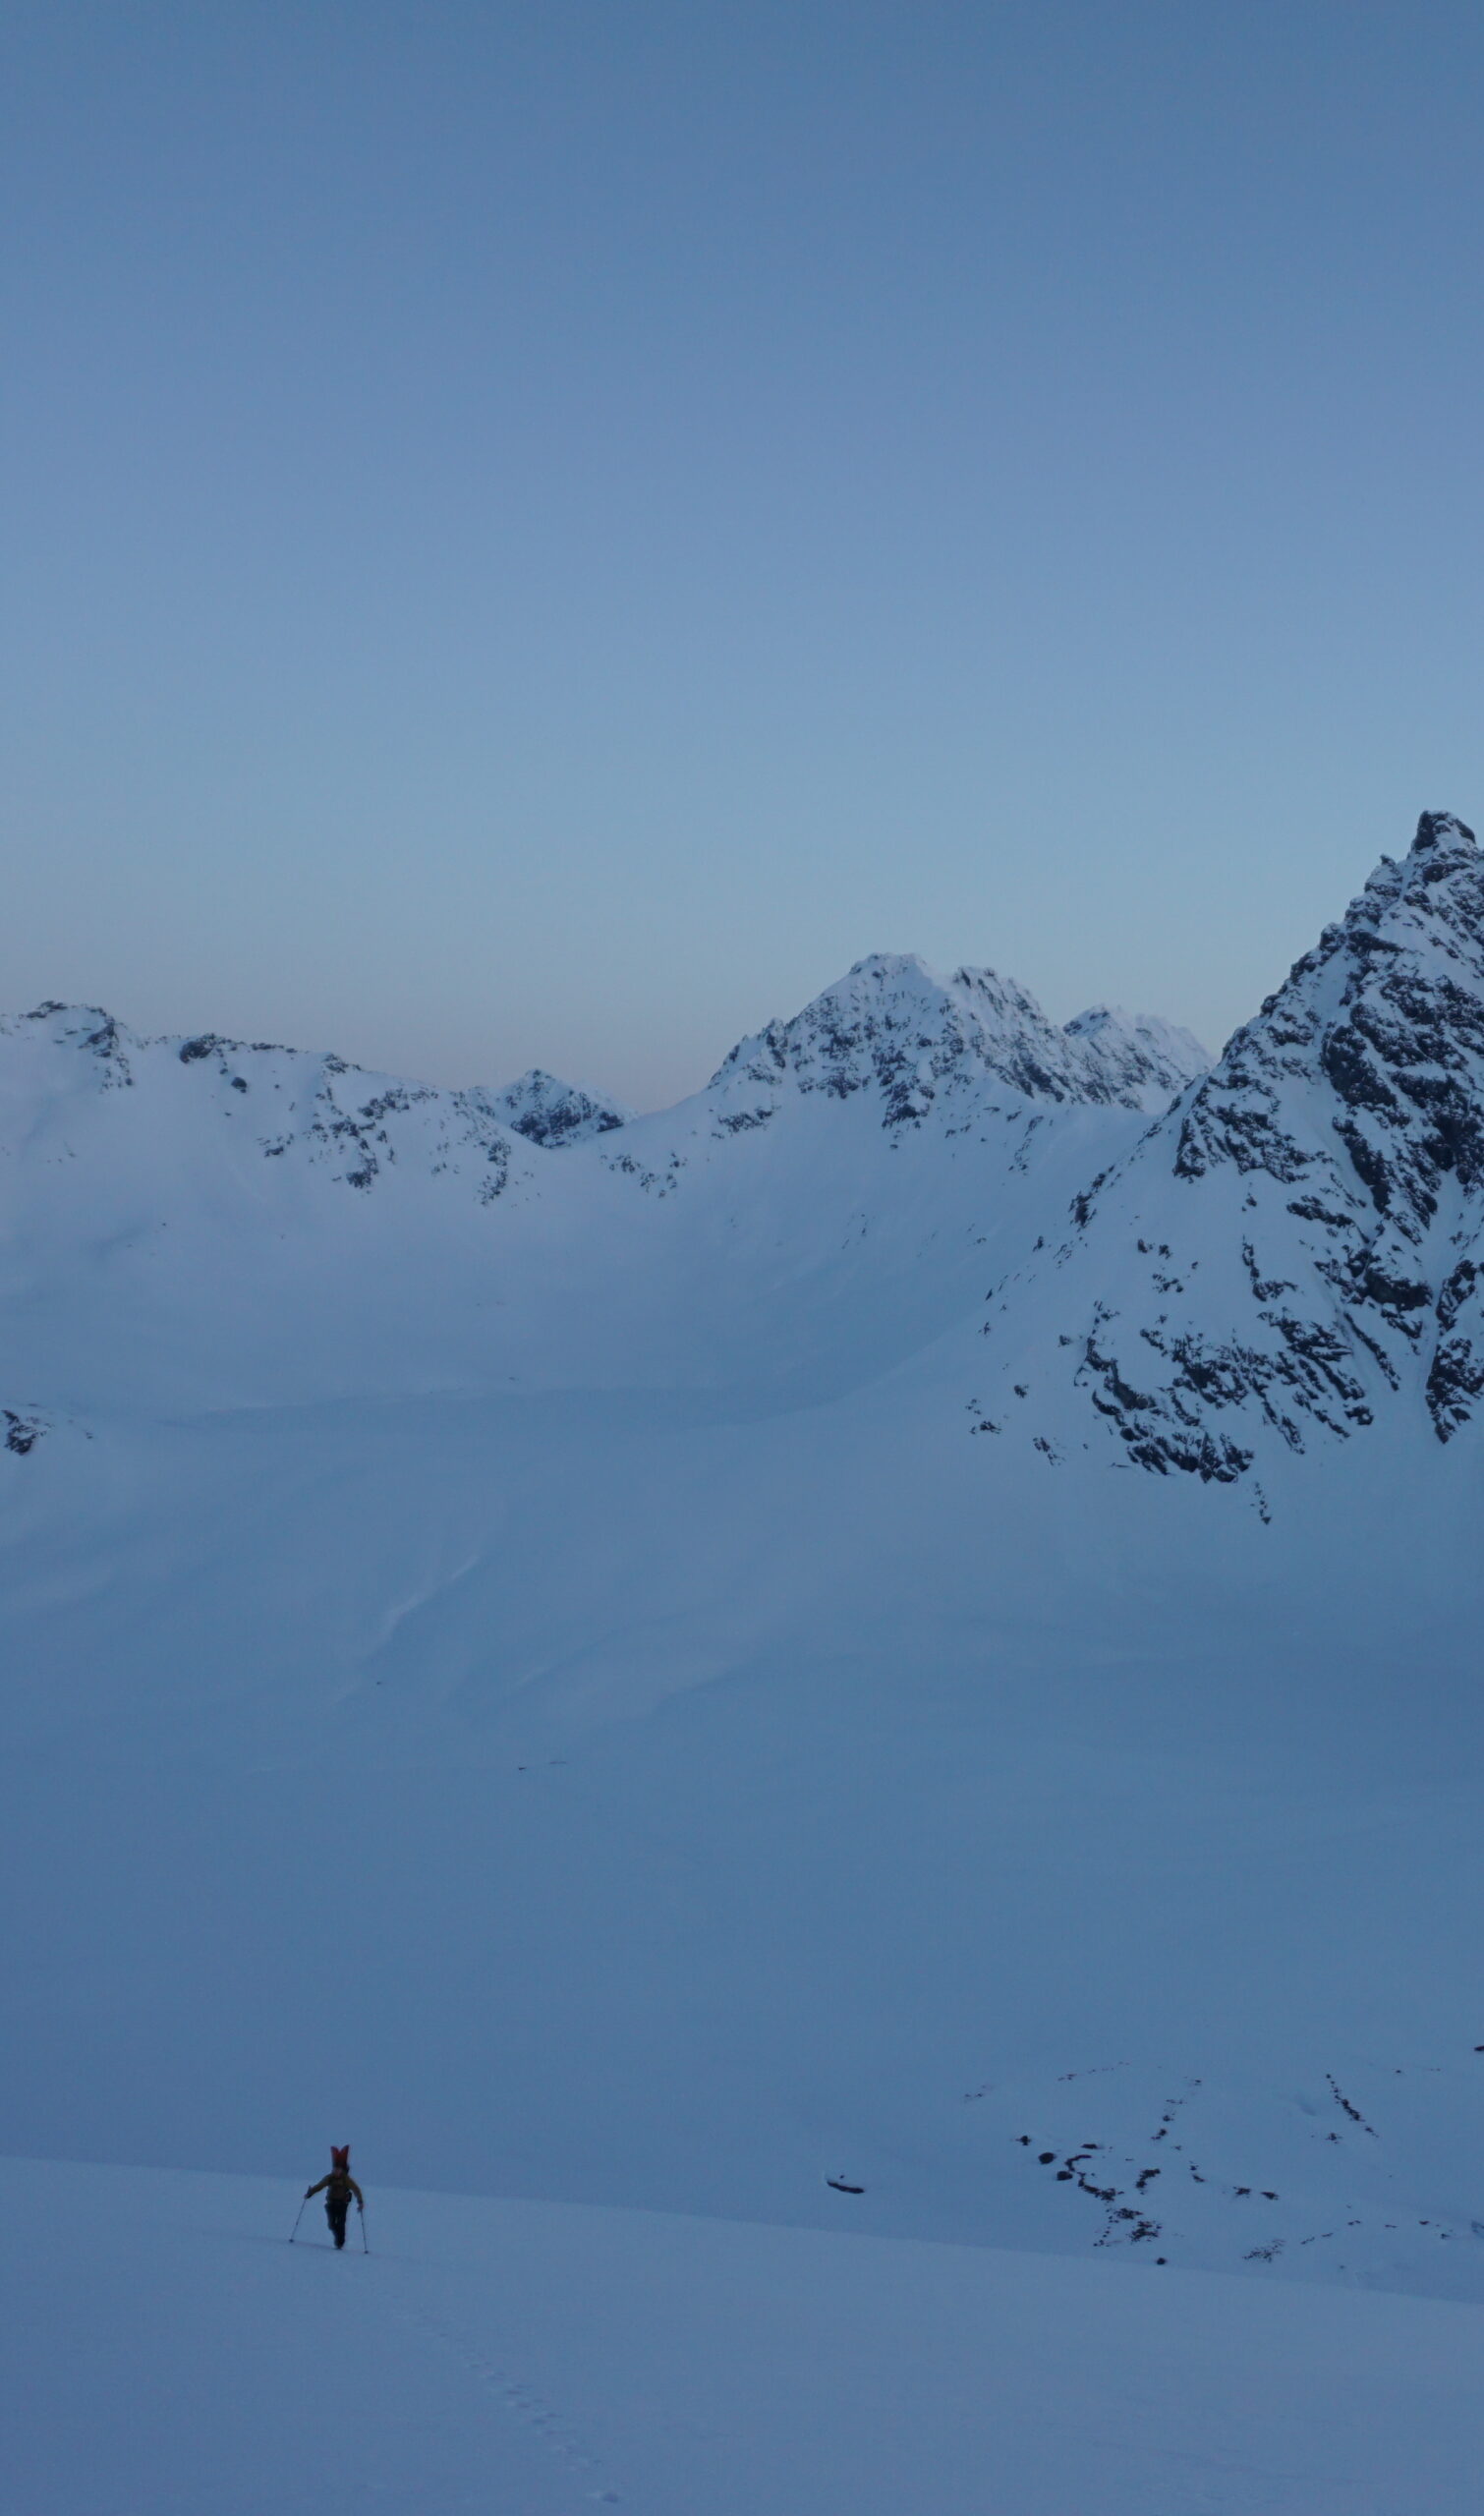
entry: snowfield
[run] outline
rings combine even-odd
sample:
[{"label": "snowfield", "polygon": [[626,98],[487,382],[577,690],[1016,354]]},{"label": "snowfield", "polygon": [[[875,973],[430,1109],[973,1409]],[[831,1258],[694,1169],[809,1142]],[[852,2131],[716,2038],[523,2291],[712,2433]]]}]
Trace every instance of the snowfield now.
[{"label": "snowfield", "polygon": [[494,2509],[502,2516],[582,2516],[605,2506],[656,2516],[1473,2516],[1484,2448],[1484,2309],[1387,2296],[1261,2290],[1217,2276],[597,2208],[369,2191],[370,2257],[330,2252],[316,2203],[290,2248],[295,2188],[241,2178],[3,2163],[0,2172],[8,2249],[28,2304],[5,2363],[7,2502],[35,2516],[320,2516],[374,2509],[396,2516]]},{"label": "snowfield", "polygon": [[[1484,2282],[1480,1525],[1484,1359],[1484,875],[1463,826],[1430,814],[1212,1067],[1187,1034],[1102,1008],[1058,1028],[1014,982],[883,954],[737,1047],[702,1094],[645,1118],[546,1075],[447,1094],[268,1045],[139,1039],[104,1013],[48,1005],[0,1025],[0,1889],[14,1917],[0,1981],[0,2149],[10,2223],[29,2248],[23,2510],[585,2504],[721,2511],[1462,2508]],[[285,2208],[346,2138],[373,2207],[369,2263],[286,2251]]]}]

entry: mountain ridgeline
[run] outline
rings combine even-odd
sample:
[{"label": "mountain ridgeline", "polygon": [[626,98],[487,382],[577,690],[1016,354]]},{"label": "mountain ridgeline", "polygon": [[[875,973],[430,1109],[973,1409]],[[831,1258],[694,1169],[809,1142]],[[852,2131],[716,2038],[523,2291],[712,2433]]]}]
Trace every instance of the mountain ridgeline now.
[{"label": "mountain ridgeline", "polygon": [[[913,955],[872,955],[788,1023],[775,1022],[734,1048],[711,1087],[734,1094],[739,1083],[758,1087],[758,1116],[771,1115],[782,1091],[823,1092],[840,1099],[867,1088],[879,1093],[885,1127],[920,1126],[933,1114],[949,1125],[992,1086],[1021,1102],[1158,1110],[1210,1062],[1193,1035],[1150,1016],[1130,1017],[1106,1006],[1092,1008],[1061,1029],[1051,1023],[1029,992],[988,970],[961,969],[942,981]],[[734,1102],[731,1124],[748,1122]]]},{"label": "mountain ridgeline", "polygon": [[[164,1355],[204,1287],[220,1342],[246,1265],[287,1325],[317,1285],[373,1287],[377,1371],[420,1314],[466,1320],[464,1345],[407,1366],[413,1385],[523,1384],[534,1348],[556,1352],[553,1304],[580,1318],[603,1372],[695,1387],[746,1314],[753,1353],[724,1367],[766,1382],[774,1351],[805,1357],[851,1322],[847,1375],[863,1381],[956,1334],[972,1428],[1060,1466],[1079,1455],[1227,1486],[1252,1476],[1263,1510],[1277,1459],[1365,1433],[1408,1409],[1448,1445],[1484,1398],[1484,883],[1474,836],[1453,816],[1424,813],[1406,858],[1387,861],[1214,1065],[1189,1032],[1101,1005],[1058,1027],[1023,988],[985,969],[937,976],[913,955],[870,955],[798,1014],[744,1039],[693,1099],[649,1116],[534,1068],[507,1088],[447,1091],[363,1071],[343,1059],[217,1037],[144,1041],[103,1012],[49,1003],[0,1024],[0,1133],[12,1207],[2,1293],[22,1321],[67,1283],[95,1318],[149,1314],[140,1350]],[[16,1335],[8,1371],[10,1454],[28,1458],[56,1408],[86,1412],[89,1392]],[[51,1353],[72,1350],[61,1314]],[[245,1358],[231,1396],[253,1385]]]}]

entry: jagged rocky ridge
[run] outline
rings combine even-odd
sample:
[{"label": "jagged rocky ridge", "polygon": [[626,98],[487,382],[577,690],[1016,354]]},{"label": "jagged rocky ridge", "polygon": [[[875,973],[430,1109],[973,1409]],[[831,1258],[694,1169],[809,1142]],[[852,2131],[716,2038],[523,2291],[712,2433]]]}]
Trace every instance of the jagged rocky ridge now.
[{"label": "jagged rocky ridge", "polygon": [[[1474,1416],[1484,1392],[1484,880],[1473,835],[1451,815],[1425,814],[1403,862],[1384,861],[1340,924],[1329,929],[1211,1070],[1190,1035],[1100,1008],[1058,1028],[1024,990],[982,970],[939,979],[913,956],[870,956],[795,1017],[743,1041],[693,1102],[644,1119],[536,1070],[502,1091],[448,1092],[364,1072],[342,1059],[222,1039],[141,1040],[101,1010],[46,1004],[0,1027],[12,1206],[33,1198],[52,1253],[97,1235],[117,1255],[191,1206],[225,1215],[225,1182],[299,1174],[392,1201],[414,1285],[433,1214],[421,1183],[435,1179],[447,1212],[541,1200],[562,1148],[559,1243],[580,1249],[636,1182],[679,1213],[710,1170],[718,1185],[696,1252],[649,1239],[630,1254],[647,1268],[672,1246],[681,1282],[699,1286],[724,1247],[731,1285],[750,1302],[748,1236],[768,1196],[768,1283],[789,1284],[870,1230],[874,1265],[920,1266],[952,1185],[954,1231],[998,1229],[1012,1270],[994,1290],[973,1421],[987,1433],[1022,1429],[1049,1459],[1110,1440],[1122,1460],[1227,1484],[1276,1456],[1366,1430],[1390,1406],[1411,1406],[1444,1444]],[[810,1148],[834,1102],[865,1117],[825,1208]],[[726,1146],[789,1113],[790,1151],[734,1166]],[[897,1192],[872,1145],[923,1164]],[[1075,1197],[1065,1234],[1049,1223],[1071,1184],[1116,1155]],[[274,1241],[304,1226],[297,1190],[279,1202]],[[875,1279],[850,1263],[863,1336]],[[880,1235],[906,1197],[914,1238]],[[1129,1152],[1129,1113],[1159,1112]],[[1020,1193],[1036,1165],[1056,1195]],[[523,1311],[508,1322],[517,1360]],[[79,1095],[95,1113],[80,1134]]]},{"label": "jagged rocky ridge", "polygon": [[618,1129],[630,1121],[636,1114],[625,1105],[562,1081],[536,1066],[502,1090],[486,1096],[485,1105],[492,1115],[521,1136],[546,1149],[555,1149]]},{"label": "jagged rocky ridge", "polygon": [[[369,1072],[341,1058],[205,1034],[185,1038],[143,1038],[102,1009],[50,1002],[0,1023],[0,1034],[30,1074],[15,1074],[14,1101],[54,1102],[85,1074],[99,1093],[129,1092],[147,1079],[153,1100],[189,1076],[194,1125],[216,1120],[270,1159],[305,1165],[363,1193],[394,1171],[470,1182],[480,1203],[491,1203],[521,1172],[527,1144],[546,1154],[631,1128],[636,1115],[622,1104],[534,1068],[504,1089],[448,1090]],[[914,955],[869,957],[797,1016],[738,1045],[689,1111],[715,1140],[768,1124],[790,1093],[880,1094],[883,1127],[919,1126],[932,1111],[951,1133],[992,1104],[1159,1108],[1210,1060],[1189,1034],[1156,1020],[1098,1009],[1059,1031],[1025,991],[985,971],[938,980]],[[652,1174],[641,1160],[620,1159],[619,1173],[646,1181]]]},{"label": "jagged rocky ridge", "polygon": [[[1216,1068],[1143,1137],[1133,1154],[1075,1200],[1072,1237],[999,1291],[989,1335],[1006,1353],[1001,1382],[1051,1405],[1062,1374],[1139,1466],[1229,1482],[1249,1471],[1266,1447],[1301,1452],[1316,1435],[1342,1439],[1368,1426],[1393,1400],[1419,1400],[1444,1443],[1471,1416],[1484,1390],[1484,880],[1474,834],[1452,815],[1424,813],[1405,860],[1384,860],[1355,901],[1230,1043]],[[1049,1457],[1076,1434],[1074,1413],[1038,1435]],[[986,1401],[982,1422],[1010,1411]]]},{"label": "jagged rocky ridge", "polygon": [[1034,1102],[1159,1110],[1211,1062],[1192,1034],[1148,1016],[1132,1018],[1111,1007],[1095,1007],[1061,1029],[1052,1023],[1030,992],[991,971],[961,968],[944,980],[912,954],[869,955],[790,1021],[775,1021],[735,1047],[713,1080],[712,1089],[727,1096],[721,1123],[734,1128],[766,1123],[789,1089],[845,1098],[872,1088],[881,1095],[884,1127],[919,1126],[932,1111],[952,1126],[989,1084]]}]

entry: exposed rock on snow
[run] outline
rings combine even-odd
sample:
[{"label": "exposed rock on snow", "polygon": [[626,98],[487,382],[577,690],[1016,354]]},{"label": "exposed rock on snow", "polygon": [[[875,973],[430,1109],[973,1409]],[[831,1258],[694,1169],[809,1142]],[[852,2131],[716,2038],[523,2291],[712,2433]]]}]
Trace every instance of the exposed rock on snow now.
[{"label": "exposed rock on snow", "polygon": [[[1106,1429],[1136,1465],[1230,1484],[1260,1459],[1370,1427],[1387,1406],[1412,1405],[1447,1443],[1484,1399],[1484,879],[1473,835],[1453,816],[1425,813],[1404,862],[1384,861],[1340,924],[1331,927],[1211,1069],[1188,1032],[1101,1005],[1058,1028],[1022,987],[982,969],[938,977],[913,955],[870,955],[797,1015],[744,1040],[685,1111],[645,1119],[535,1068],[503,1091],[444,1091],[363,1072],[343,1059],[218,1037],[143,1041],[99,1009],[48,1005],[0,1027],[9,1115],[0,1149],[23,1154],[62,1250],[83,1232],[121,1252],[194,1208],[210,1223],[251,1177],[256,1225],[264,1164],[384,1198],[399,1217],[398,1283],[420,1285],[436,1202],[489,1204],[519,1175],[572,1260],[572,1304],[585,1308],[582,1251],[617,1181],[697,1222],[632,1244],[632,1267],[702,1306],[667,1330],[684,1378],[728,1328],[696,1289],[733,1266],[725,1318],[757,1315],[759,1355],[819,1345],[803,1318],[783,1329],[770,1287],[837,1315],[824,1268],[848,1247],[872,1252],[846,1269],[864,1321],[877,1297],[900,1314],[906,1265],[953,1267],[935,1235],[996,1232],[1012,1271],[993,1298],[991,1364],[1003,1386],[972,1392],[975,1425],[1023,1433],[1046,1462],[1062,1465]],[[1061,1164],[1056,1202],[1082,1176],[1061,1245],[1031,1247],[1056,1206],[1023,1192],[1026,1170]],[[829,1104],[851,1102],[857,1118],[837,1178],[817,1186]],[[274,1244],[306,1229],[300,1205],[280,1199]],[[57,1182],[62,1163],[90,1194],[74,1210]],[[777,1125],[766,1148],[732,1159],[730,1144]],[[520,1319],[512,1312],[509,1384],[521,1367]],[[910,1141],[924,1169],[908,1187],[901,1159]],[[651,1304],[657,1333],[676,1301],[661,1291]],[[607,1345],[635,1350],[615,1313]],[[1154,1116],[1130,1151],[1130,1113]],[[885,1219],[911,1207],[894,1244]]]},{"label": "exposed rock on snow", "polygon": [[1186,1085],[1210,1069],[1212,1059],[1191,1032],[1151,1015],[1130,1016],[1120,1008],[1099,1005],[1088,1009],[1064,1026],[1068,1037],[1080,1041],[1109,1087],[1108,1097],[1127,1107],[1162,1112]]},{"label": "exposed rock on snow", "polygon": [[95,1081],[101,1089],[127,1087],[134,1079],[125,1045],[140,1046],[102,1007],[70,1006],[49,999],[22,1017],[0,1021],[0,1035],[22,1032],[27,1026],[43,1025],[50,1039],[73,1046],[95,1061]]},{"label": "exposed rock on snow", "polygon": [[493,1117],[529,1140],[550,1150],[622,1127],[636,1115],[624,1104],[566,1083],[536,1066],[502,1090],[482,1097]]},{"label": "exposed rock on snow", "polygon": [[869,955],[789,1022],[774,1022],[737,1045],[713,1079],[713,1087],[732,1087],[722,1124],[734,1129],[767,1122],[780,1091],[820,1092],[842,1099],[872,1087],[881,1095],[884,1126],[919,1125],[934,1109],[950,1122],[983,1098],[986,1082],[1029,1101],[1160,1109],[1210,1061],[1191,1035],[1158,1021],[1096,1008],[1062,1029],[1053,1024],[1028,991],[991,971],[962,968],[946,979],[936,975],[915,955]]},{"label": "exposed rock on snow", "polygon": [[[81,1097],[139,1085],[149,1109],[148,1139],[131,1137],[129,1157],[142,1172],[148,1163],[175,1156],[188,1164],[202,1151],[201,1128],[210,1140],[229,1124],[234,1138],[245,1135],[262,1158],[320,1169],[333,1180],[364,1191],[400,1162],[413,1172],[467,1177],[482,1204],[500,1194],[509,1174],[513,1142],[486,1093],[443,1090],[369,1073],[343,1058],[257,1043],[251,1046],[209,1033],[184,1039],[141,1037],[98,1008],[46,1003],[24,1017],[0,1020],[0,1045],[14,1044],[9,1092],[26,1135],[62,1115]],[[183,1109],[177,1095],[183,1077],[190,1097]]]},{"label": "exposed rock on snow", "polygon": [[[1424,814],[1405,861],[1385,860],[1348,910],[1231,1042],[1215,1070],[1074,1204],[1075,1238],[1053,1261],[1056,1330],[1076,1353],[1075,1380],[1138,1464],[1230,1482],[1248,1469],[1265,1444],[1300,1451],[1316,1431],[1345,1438],[1395,1399],[1425,1403],[1439,1438],[1447,1442],[1484,1394],[1484,1316],[1479,1302],[1484,1229],[1484,878],[1473,834],[1451,815]],[[1048,1344],[1040,1292],[1028,1279],[1006,1300],[1005,1337]]]}]

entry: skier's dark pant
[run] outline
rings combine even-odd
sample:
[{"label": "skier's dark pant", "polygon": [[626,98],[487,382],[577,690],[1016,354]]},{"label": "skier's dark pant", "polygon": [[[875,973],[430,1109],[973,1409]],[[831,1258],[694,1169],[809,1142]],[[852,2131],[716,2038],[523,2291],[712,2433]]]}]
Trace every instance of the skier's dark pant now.
[{"label": "skier's dark pant", "polygon": [[337,2249],[343,2249],[346,2241],[346,2224],[350,2197],[327,2197],[325,2204],[326,2217]]}]

